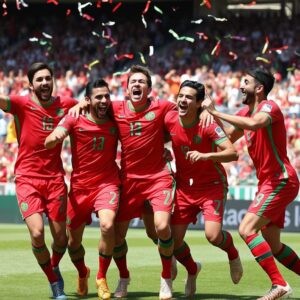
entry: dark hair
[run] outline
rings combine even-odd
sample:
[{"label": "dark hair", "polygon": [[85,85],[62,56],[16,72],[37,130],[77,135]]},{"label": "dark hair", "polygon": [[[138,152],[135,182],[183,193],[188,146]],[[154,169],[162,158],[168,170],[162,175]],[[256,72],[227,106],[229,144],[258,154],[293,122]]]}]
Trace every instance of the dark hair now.
[{"label": "dark hair", "polygon": [[141,73],[145,75],[147,79],[147,83],[149,88],[153,87],[152,86],[152,82],[150,72],[147,68],[140,65],[133,65],[130,69],[130,73],[128,78],[127,81],[127,86],[128,86],[130,78],[133,74],[137,73]]},{"label": "dark hair", "polygon": [[100,78],[98,79],[89,81],[86,87],[85,92],[85,96],[87,97],[91,97],[92,93],[92,90],[95,88],[107,87],[110,92],[108,84],[104,79]]},{"label": "dark hair", "polygon": [[249,70],[246,73],[253,77],[256,81],[263,85],[264,87],[265,96],[267,96],[272,89],[275,81],[275,79],[271,72],[263,68],[255,68],[257,69]]},{"label": "dark hair", "polygon": [[28,71],[27,74],[28,79],[31,84],[32,84],[35,73],[41,70],[46,69],[50,71],[51,76],[53,76],[53,71],[49,66],[48,64],[41,62],[38,62],[34,63],[30,66]]},{"label": "dark hair", "polygon": [[179,90],[184,87],[189,87],[195,89],[197,93],[196,94],[196,100],[199,101],[204,100],[205,96],[205,88],[203,84],[196,81],[189,80],[185,80],[180,86]]}]

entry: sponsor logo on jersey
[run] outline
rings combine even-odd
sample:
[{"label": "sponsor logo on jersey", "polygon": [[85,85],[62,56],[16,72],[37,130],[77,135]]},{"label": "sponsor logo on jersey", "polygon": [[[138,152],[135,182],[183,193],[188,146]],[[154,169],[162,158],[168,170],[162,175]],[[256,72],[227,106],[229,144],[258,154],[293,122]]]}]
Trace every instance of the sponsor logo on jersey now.
[{"label": "sponsor logo on jersey", "polygon": [[61,117],[65,115],[63,114],[65,114],[63,109],[59,108],[56,110],[56,114],[57,116],[61,116]]},{"label": "sponsor logo on jersey", "polygon": [[216,127],[215,130],[216,134],[220,137],[225,137],[225,134],[221,127]]},{"label": "sponsor logo on jersey", "polygon": [[200,136],[199,135],[195,135],[193,138],[193,143],[196,144],[200,144],[202,140]]},{"label": "sponsor logo on jersey", "polygon": [[25,212],[28,210],[28,203],[24,202],[22,202],[21,205],[21,209],[24,213]]},{"label": "sponsor logo on jersey", "polygon": [[261,109],[261,112],[271,112],[272,110],[272,105],[270,104],[264,104]]},{"label": "sponsor logo on jersey", "polygon": [[155,113],[153,112],[148,112],[145,116],[146,120],[150,121],[154,119],[155,119]]}]

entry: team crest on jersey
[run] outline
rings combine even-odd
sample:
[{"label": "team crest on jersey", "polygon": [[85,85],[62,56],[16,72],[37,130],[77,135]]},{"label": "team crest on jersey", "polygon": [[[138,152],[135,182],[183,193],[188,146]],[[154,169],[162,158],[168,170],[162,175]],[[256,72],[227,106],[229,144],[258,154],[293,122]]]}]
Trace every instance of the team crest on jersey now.
[{"label": "team crest on jersey", "polygon": [[115,135],[117,131],[116,127],[111,127],[110,129],[110,133],[113,135]]},{"label": "team crest on jersey", "polygon": [[155,117],[155,113],[153,112],[148,112],[145,116],[146,119],[150,121],[154,119]]},{"label": "team crest on jersey", "polygon": [[196,144],[200,144],[202,140],[202,139],[199,135],[195,135],[193,138],[193,143]]},{"label": "team crest on jersey", "polygon": [[64,116],[64,110],[60,108],[59,107],[56,111],[56,115],[59,116]]},{"label": "team crest on jersey", "polygon": [[21,209],[24,213],[25,212],[28,210],[28,204],[26,202],[22,202],[21,205]]},{"label": "team crest on jersey", "polygon": [[260,111],[263,112],[271,112],[272,110],[272,105],[270,104],[264,104],[261,109]]},{"label": "team crest on jersey", "polygon": [[225,134],[221,127],[216,127],[215,130],[216,134],[220,137],[224,137],[225,135]]}]

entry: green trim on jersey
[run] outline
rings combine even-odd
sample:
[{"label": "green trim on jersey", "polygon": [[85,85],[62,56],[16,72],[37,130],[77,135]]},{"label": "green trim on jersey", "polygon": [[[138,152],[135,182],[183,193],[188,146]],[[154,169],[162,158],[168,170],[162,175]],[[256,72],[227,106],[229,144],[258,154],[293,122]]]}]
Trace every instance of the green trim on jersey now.
[{"label": "green trim on jersey", "polygon": [[11,102],[10,97],[6,96],[5,99],[7,102],[7,108],[3,111],[7,112],[10,112],[11,108]]},{"label": "green trim on jersey", "polygon": [[218,140],[214,141],[215,146],[216,145],[219,145],[223,142],[229,139],[227,137],[226,135],[225,137],[223,137]]},{"label": "green trim on jersey", "polygon": [[285,180],[281,182],[277,187],[269,196],[258,212],[258,215],[261,216],[262,216],[262,215],[266,208],[273,199],[287,183],[287,181]]},{"label": "green trim on jersey", "polygon": [[139,109],[136,110],[130,100],[127,101],[127,103],[128,107],[131,112],[136,112],[138,113],[146,110],[150,104],[148,101],[148,98],[147,101],[144,106]]},{"label": "green trim on jersey", "polygon": [[45,104],[41,102],[33,95],[31,98],[31,100],[40,106],[46,108],[50,106],[55,102],[56,98],[56,97],[51,96],[51,100],[49,102],[45,103]]},{"label": "green trim on jersey", "polygon": [[182,118],[179,117],[179,119],[178,117],[180,125],[184,128],[190,128],[196,125],[197,123],[198,125],[199,120],[198,116],[192,123],[188,125],[184,125],[182,121]]},{"label": "green trim on jersey", "polygon": [[14,119],[16,128],[16,131],[18,143],[20,143],[21,128],[19,119],[17,115],[14,115]]},{"label": "green trim on jersey", "polygon": [[88,120],[89,120],[94,123],[100,125],[98,124],[103,124],[107,122],[108,120],[107,116],[105,119],[101,119],[97,120],[92,117],[90,113],[89,112],[86,116]]},{"label": "green trim on jersey", "polygon": [[272,145],[272,149],[278,162],[280,165],[285,179],[288,179],[289,177],[286,168],[284,164],[280,158],[279,156],[276,148],[275,145],[272,133],[272,128],[271,124],[267,126],[267,130],[271,145]]}]

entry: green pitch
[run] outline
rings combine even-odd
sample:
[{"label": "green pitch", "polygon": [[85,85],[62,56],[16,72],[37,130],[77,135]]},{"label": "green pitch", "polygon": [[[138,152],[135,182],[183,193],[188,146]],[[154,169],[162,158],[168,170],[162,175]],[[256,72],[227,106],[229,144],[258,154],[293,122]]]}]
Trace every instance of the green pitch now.
[{"label": "green pitch", "polygon": [[[237,233],[233,233],[234,241],[239,249],[244,269],[244,276],[238,286],[231,283],[227,258],[225,253],[209,244],[206,240],[202,231],[188,231],[186,240],[190,245],[194,258],[202,263],[202,268],[197,281],[197,296],[193,299],[240,299],[244,300],[255,299],[265,293],[270,287],[269,280],[251,256],[249,251],[240,238]],[[32,253],[27,230],[25,225],[0,225],[0,300],[19,300],[23,299],[38,300],[49,299],[49,288],[45,277],[38,266]],[[155,246],[146,236],[144,230],[130,229],[128,233],[128,244],[129,248],[128,263],[131,273],[131,282],[129,289],[128,299],[142,299],[146,300],[158,299],[158,295],[160,279],[160,260]],[[86,263],[91,268],[90,287],[89,296],[83,299],[98,299],[95,284],[95,278],[98,267],[98,253],[97,248],[99,236],[99,228],[87,228],[84,237],[84,245],[86,252]],[[61,269],[65,282],[65,291],[69,299],[81,299],[76,294],[77,274],[66,253],[61,263]],[[178,265],[179,272],[177,279],[173,282],[174,294],[173,299],[184,299],[184,281],[186,274],[184,269]],[[282,273],[294,290],[294,299],[300,299],[300,291],[299,276],[280,266]],[[283,233],[282,240],[300,254],[299,234]],[[108,284],[113,292],[119,275],[113,261],[108,274]],[[50,245],[50,235],[47,227],[46,233],[48,245]]]}]

